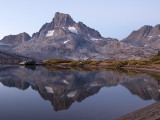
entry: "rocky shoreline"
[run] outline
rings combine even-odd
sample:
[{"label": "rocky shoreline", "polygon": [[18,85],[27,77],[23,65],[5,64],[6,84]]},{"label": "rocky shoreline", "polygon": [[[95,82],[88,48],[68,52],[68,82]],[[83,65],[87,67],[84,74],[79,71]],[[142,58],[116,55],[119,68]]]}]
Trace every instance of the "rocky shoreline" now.
[{"label": "rocky shoreline", "polygon": [[160,120],[160,102],[157,102],[151,105],[136,111],[127,115],[123,116],[116,120]]}]

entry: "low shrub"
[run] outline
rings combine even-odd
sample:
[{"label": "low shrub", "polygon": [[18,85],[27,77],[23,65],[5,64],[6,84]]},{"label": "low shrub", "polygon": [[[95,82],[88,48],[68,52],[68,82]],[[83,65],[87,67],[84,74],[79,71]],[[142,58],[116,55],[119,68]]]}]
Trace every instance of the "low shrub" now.
[{"label": "low shrub", "polygon": [[89,64],[91,65],[97,65],[101,62],[99,61],[94,61]]},{"label": "low shrub", "polygon": [[145,62],[139,62],[138,65],[147,65],[147,63]]},{"label": "low shrub", "polygon": [[78,65],[79,61],[73,61],[69,64],[74,67]]},{"label": "low shrub", "polygon": [[84,64],[89,64],[94,61],[90,60],[82,60],[84,61],[80,61]]},{"label": "low shrub", "polygon": [[136,60],[131,60],[126,62],[128,62],[128,65],[137,65],[138,63],[138,61]]},{"label": "low shrub", "polygon": [[155,60],[154,64],[160,64],[160,60],[156,61]]},{"label": "low shrub", "polygon": [[128,65],[146,65],[150,63],[150,61],[148,60],[131,60],[126,62],[128,62]]},{"label": "low shrub", "polygon": [[50,64],[63,63],[68,63],[73,62],[71,60],[67,60],[59,59],[48,59],[50,60],[46,60],[42,63],[46,64]]},{"label": "low shrub", "polygon": [[106,63],[112,63],[114,61],[103,61]]},{"label": "low shrub", "polygon": [[139,60],[138,65],[146,65],[150,63],[152,63],[148,60]]},{"label": "low shrub", "polygon": [[128,64],[128,62],[126,61],[113,61],[113,62],[109,64],[109,66],[118,67],[116,68],[122,67]]},{"label": "low shrub", "polygon": [[160,56],[156,56],[150,59],[151,62],[152,60],[152,62],[160,60]]}]

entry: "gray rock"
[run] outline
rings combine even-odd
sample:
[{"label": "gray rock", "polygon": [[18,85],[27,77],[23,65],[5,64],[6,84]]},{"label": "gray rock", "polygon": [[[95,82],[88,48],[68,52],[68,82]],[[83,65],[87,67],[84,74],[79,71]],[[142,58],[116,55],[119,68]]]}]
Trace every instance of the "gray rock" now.
[{"label": "gray rock", "polygon": [[36,60],[31,58],[22,56],[17,54],[7,52],[1,51],[0,52],[0,64],[5,65],[18,65],[20,62],[25,61],[36,61],[36,63],[41,63],[41,61],[40,60]]},{"label": "gray rock", "polygon": [[25,33],[21,33],[17,35],[9,35],[4,37],[0,42],[1,44],[8,45],[16,46],[20,44],[30,40],[32,38],[28,35],[30,34],[28,34],[24,32]]},{"label": "gray rock", "polygon": [[128,43],[135,46],[142,47],[146,47],[156,49],[160,49],[160,25],[157,25],[153,27],[151,26],[144,26],[138,30],[137,31],[133,31],[128,37],[122,40],[122,42]]},{"label": "gray rock", "polygon": [[63,14],[58,12],[54,15],[56,16],[53,18],[52,25],[52,29],[56,27],[68,27],[73,25],[74,23],[75,25],[75,20],[74,22],[70,15],[67,14]]}]

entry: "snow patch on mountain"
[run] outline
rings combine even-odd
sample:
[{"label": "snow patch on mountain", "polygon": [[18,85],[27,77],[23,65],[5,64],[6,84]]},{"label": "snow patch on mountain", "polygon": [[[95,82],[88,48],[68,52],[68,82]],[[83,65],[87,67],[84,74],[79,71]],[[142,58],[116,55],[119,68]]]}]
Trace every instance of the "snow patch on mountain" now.
[{"label": "snow patch on mountain", "polygon": [[99,86],[99,84],[95,83],[93,83],[89,86],[94,87]]},{"label": "snow patch on mountain", "polygon": [[145,47],[149,46],[147,45],[149,44],[145,45],[143,46]]},{"label": "snow patch on mountain", "polygon": [[67,97],[74,97],[76,95],[77,91],[76,89],[75,91],[71,91],[71,92],[67,94]]},{"label": "snow patch on mountain", "polygon": [[90,38],[91,39],[89,40],[96,41],[100,39],[96,38],[91,37],[88,33],[88,35]]},{"label": "snow patch on mountain", "polygon": [[68,27],[69,31],[73,33],[78,34],[78,32],[75,27]]},{"label": "snow patch on mountain", "polygon": [[52,93],[53,94],[54,93],[52,87],[45,86],[45,88],[47,92],[48,93]]},{"label": "snow patch on mountain", "polygon": [[0,45],[5,46],[13,46],[9,44],[0,43]]},{"label": "snow patch on mountain", "polygon": [[99,39],[91,37],[91,40],[95,41],[99,40]]},{"label": "snow patch on mountain", "polygon": [[148,36],[149,38],[153,38],[153,36]]},{"label": "snow patch on mountain", "polygon": [[70,40],[66,40],[65,42],[64,40],[64,44],[68,43]]},{"label": "snow patch on mountain", "polygon": [[63,83],[68,84],[70,83],[65,80],[62,81],[64,82]]},{"label": "snow patch on mountain", "polygon": [[46,37],[48,37],[53,36],[54,32],[54,30],[51,30],[47,32]]}]

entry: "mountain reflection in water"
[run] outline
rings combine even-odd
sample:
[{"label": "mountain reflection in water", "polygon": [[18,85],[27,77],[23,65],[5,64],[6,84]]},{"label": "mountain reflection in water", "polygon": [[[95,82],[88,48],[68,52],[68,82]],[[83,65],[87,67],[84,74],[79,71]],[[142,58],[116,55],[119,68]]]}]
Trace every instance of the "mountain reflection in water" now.
[{"label": "mountain reflection in water", "polygon": [[134,72],[120,71],[111,71],[107,70],[99,71],[78,71],[72,70],[58,71],[54,71],[44,70],[46,69],[42,67],[30,68],[30,69],[17,66],[7,66],[5,67],[1,67],[0,70],[0,82],[5,86],[11,87],[15,87],[20,89],[25,90],[31,86],[33,90],[36,90],[45,100],[49,100],[51,102],[54,109],[56,111],[68,109],[75,101],[81,102],[82,101],[86,98],[95,94],[99,92],[99,90],[103,87],[107,87],[116,86],[119,84],[127,88],[131,93],[140,97],[141,99],[146,100],[154,99],[155,100],[160,100],[160,87],[158,84],[158,82],[153,75],[145,73]]}]

